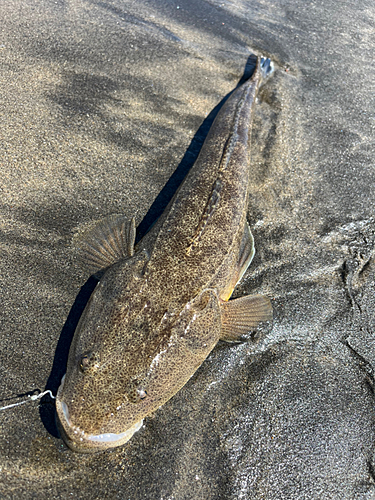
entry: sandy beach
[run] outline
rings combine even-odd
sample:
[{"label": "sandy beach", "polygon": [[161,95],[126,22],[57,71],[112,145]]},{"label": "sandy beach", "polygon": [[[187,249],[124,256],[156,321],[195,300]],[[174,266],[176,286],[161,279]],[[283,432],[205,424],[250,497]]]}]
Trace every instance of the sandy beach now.
[{"label": "sandy beach", "polygon": [[217,107],[243,77],[250,54],[261,54],[274,60],[276,74],[262,87],[254,118],[251,159],[251,193],[248,216],[258,253],[233,296],[261,292],[273,299],[274,328],[261,330],[251,341],[234,345],[220,343],[182,390],[152,416],[124,447],[92,455],[76,454],[66,448],[56,430],[53,401],[50,397],[0,412],[0,498],[5,499],[244,500],[366,500],[375,499],[374,448],[375,209],[374,84],[375,8],[371,2],[236,0],[113,0],[107,1],[87,0],[2,0],[0,7],[0,298],[0,406],[16,403],[49,388],[55,395],[65,370],[69,347],[78,319],[96,283],[82,268],[70,244],[75,233],[91,221],[119,212],[136,218],[139,239],[161,213],[199,152]]}]

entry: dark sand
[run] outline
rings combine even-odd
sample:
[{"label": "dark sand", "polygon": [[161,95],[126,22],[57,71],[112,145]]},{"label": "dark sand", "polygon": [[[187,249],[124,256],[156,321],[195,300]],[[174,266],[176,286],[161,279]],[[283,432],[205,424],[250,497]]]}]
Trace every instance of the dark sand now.
[{"label": "dark sand", "polygon": [[0,394],[3,406],[23,399],[28,391],[57,388],[65,367],[67,353],[74,326],[94,283],[83,273],[71,253],[70,242],[75,230],[88,221],[113,213],[134,214],[142,234],[158,214],[195,157],[210,121],[205,119],[242,77],[249,53],[262,53],[274,59],[277,72],[262,90],[255,118],[252,163],[252,192],[248,216],[257,243],[257,256],[235,293],[264,292],[274,299],[275,320],[272,332],[265,330],[248,343],[232,346],[220,344],[180,393],[154,415],[126,446],[90,457],[72,453],[56,436],[53,402],[48,398],[0,413],[0,499],[122,499],[126,500],[289,499],[351,500],[375,498],[373,453],[375,433],[373,374],[375,359],[374,328],[375,283],[374,88],[375,8],[372,1],[239,0],[179,1],[2,0],[0,4],[0,149],[0,229],[1,267]]}]

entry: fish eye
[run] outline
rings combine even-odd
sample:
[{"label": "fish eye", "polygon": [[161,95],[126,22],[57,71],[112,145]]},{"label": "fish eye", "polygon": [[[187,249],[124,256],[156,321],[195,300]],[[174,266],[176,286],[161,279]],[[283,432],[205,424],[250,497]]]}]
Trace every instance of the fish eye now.
[{"label": "fish eye", "polygon": [[95,361],[95,357],[92,352],[88,352],[88,353],[83,354],[80,359],[79,367],[81,371],[83,373],[89,369],[92,364],[93,361]]},{"label": "fish eye", "polygon": [[147,396],[147,391],[141,388],[137,388],[139,389],[132,390],[127,393],[128,400],[132,403],[135,404],[139,403],[140,401],[145,399]]},{"label": "fish eye", "polygon": [[148,395],[147,391],[145,388],[145,384],[140,382],[136,380],[132,380],[134,381],[130,381],[126,390],[126,396],[129,402],[136,404],[145,399]]},{"label": "fish eye", "polygon": [[85,355],[81,357],[80,366],[80,368],[82,372],[86,371],[89,365],[90,361],[88,356],[86,355]]},{"label": "fish eye", "polygon": [[147,391],[143,389],[138,389],[137,392],[138,397],[142,400],[146,398],[147,396]]}]

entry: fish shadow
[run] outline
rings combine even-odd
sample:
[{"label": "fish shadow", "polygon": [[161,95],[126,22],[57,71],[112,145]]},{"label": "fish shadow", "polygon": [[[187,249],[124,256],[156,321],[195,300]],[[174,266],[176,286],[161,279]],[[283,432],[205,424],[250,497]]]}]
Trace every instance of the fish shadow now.
[{"label": "fish shadow", "polygon": [[213,122],[221,108],[232,93],[248,79],[251,77],[255,69],[257,57],[253,54],[248,57],[245,67],[243,75],[235,88],[222,99],[222,100],[209,114],[198,129],[180,163],[174,172],[152,204],[137,229],[136,244],[143,237],[165,210],[168,204],[181,184],[190,169],[196,160]]},{"label": "fish shadow", "polygon": [[[53,394],[56,394],[62,378],[65,374],[70,346],[78,323],[88,301],[99,280],[92,275],[81,288],[76,298],[61,332],[56,348],[52,368],[46,386],[45,390],[51,390]],[[55,406],[47,395],[41,399],[41,403],[39,407],[40,415],[43,424],[49,433],[56,437],[60,437],[55,420]]]},{"label": "fish shadow", "polygon": [[[164,211],[173,196],[197,158],[214,120],[220,110],[232,93],[248,79],[250,78],[254,71],[257,59],[257,55],[251,54],[246,61],[243,75],[234,89],[224,97],[221,101],[209,114],[198,129],[180,163],[150,207],[137,229],[136,244],[144,236]],[[49,390],[56,394],[62,378],[66,371],[69,349],[80,318],[90,297],[98,282],[97,277],[91,276],[82,287],[76,298],[61,332],[56,348],[51,372],[44,391]],[[39,407],[41,420],[47,431],[55,437],[60,437],[55,420],[55,406],[49,397],[44,396]]]}]

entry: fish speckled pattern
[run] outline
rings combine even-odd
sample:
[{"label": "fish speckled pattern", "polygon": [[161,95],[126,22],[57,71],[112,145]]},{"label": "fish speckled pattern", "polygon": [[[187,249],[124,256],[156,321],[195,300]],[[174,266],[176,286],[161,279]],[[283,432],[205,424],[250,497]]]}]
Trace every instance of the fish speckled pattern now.
[{"label": "fish speckled pattern", "polygon": [[79,236],[76,242],[94,272],[105,270],[78,324],[70,350],[67,371],[57,395],[57,412],[61,434],[70,448],[83,452],[97,451],[123,444],[141,427],[143,419],[170,399],[190,378],[220,340],[235,341],[256,327],[258,323],[272,319],[272,308],[267,297],[258,295],[229,300],[234,288],[251,262],[254,254],[254,243],[246,218],[249,178],[249,148],[252,112],[261,78],[272,71],[271,61],[258,58],[254,76],[233,92],[218,114],[195,163],[162,216],[140,242],[134,247],[135,231],[134,220],[128,221],[121,216],[112,216],[96,224]]}]

